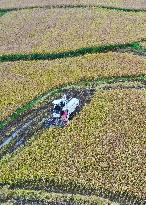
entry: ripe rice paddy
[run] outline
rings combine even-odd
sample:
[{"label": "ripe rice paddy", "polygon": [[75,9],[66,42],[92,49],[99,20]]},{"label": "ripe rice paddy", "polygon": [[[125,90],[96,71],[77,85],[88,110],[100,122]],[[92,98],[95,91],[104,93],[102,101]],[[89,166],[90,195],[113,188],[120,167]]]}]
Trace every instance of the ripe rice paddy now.
[{"label": "ripe rice paddy", "polygon": [[47,131],[40,135],[27,146],[9,159],[1,161],[1,168],[0,177],[2,182],[7,182],[12,181],[15,185],[18,180],[36,179],[43,178],[45,179],[55,177],[56,179],[56,184],[58,179],[67,179],[70,175],[70,180],[74,180],[78,182],[92,183],[97,187],[102,186],[113,191],[123,191],[127,190],[131,193],[134,193],[139,196],[144,196],[143,190],[144,184],[143,178],[144,176],[144,165],[143,163],[144,155],[143,151],[144,147],[142,140],[144,140],[144,123],[145,119],[144,115],[145,111],[145,91],[123,90],[122,91],[117,90],[113,91],[97,91],[92,100],[91,103],[85,106],[80,114],[76,116],[67,128],[62,130],[58,128]]},{"label": "ripe rice paddy", "polygon": [[[12,134],[22,123],[22,127],[34,117],[33,123],[18,135],[16,141],[11,142],[0,150],[0,172],[0,203],[25,204],[31,203],[38,204],[60,203],[81,204],[119,205],[123,204],[136,205],[142,205],[144,196],[144,153],[145,113],[146,95],[145,90],[146,62],[145,55],[146,19],[144,10],[146,6],[144,0],[137,1],[107,0],[92,0],[66,1],[55,0],[51,1],[41,0],[43,1],[5,0],[0,2],[0,34],[1,38],[0,49],[0,134],[0,147],[4,139],[8,137],[7,133]],[[49,118],[48,103],[57,96],[59,97],[64,90],[69,96],[73,92],[78,99],[80,95],[81,105],[79,111],[70,121],[69,125],[63,129],[58,127],[48,129],[36,130],[39,126],[39,119],[44,115]],[[21,143],[26,140],[25,146],[19,148],[19,138]],[[55,55],[55,58],[50,59],[46,56]],[[114,49],[117,46],[122,44],[119,49]],[[87,92],[90,96],[90,101],[87,96]],[[55,93],[49,96],[49,92]],[[106,48],[101,49],[102,45]],[[90,88],[93,92],[89,92]]]},{"label": "ripe rice paddy", "polygon": [[139,41],[145,37],[146,29],[145,19],[146,21],[145,13],[141,12],[136,14],[132,12],[119,12],[111,10],[91,8],[91,9],[78,8],[78,9],[71,8],[67,9],[60,8],[54,9],[47,9],[39,8],[37,9],[29,9],[17,11],[9,12],[7,15],[0,18],[0,25],[2,29],[0,29],[1,42],[0,47],[0,55],[4,54],[35,53],[56,53],[79,49],[88,47],[99,46],[110,44],[118,44],[129,43],[135,41]]},{"label": "ripe rice paddy", "polygon": [[146,65],[146,61],[141,57],[130,54],[109,52],[109,53],[102,54],[86,55],[82,57],[59,59],[51,61],[23,61],[3,63],[0,64],[1,70],[1,96],[0,107],[1,105],[1,120],[5,118],[9,115],[13,113],[16,109],[32,99],[36,96],[46,91],[46,90],[60,86],[63,84],[73,83],[77,82],[82,79],[93,79],[105,77],[124,76],[138,76],[146,73],[145,67]]}]

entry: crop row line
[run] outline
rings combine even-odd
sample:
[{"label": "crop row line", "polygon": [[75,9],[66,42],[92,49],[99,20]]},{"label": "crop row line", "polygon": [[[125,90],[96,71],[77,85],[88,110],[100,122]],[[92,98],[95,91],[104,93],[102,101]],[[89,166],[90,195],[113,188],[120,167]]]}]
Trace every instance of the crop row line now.
[{"label": "crop row line", "polygon": [[75,194],[82,195],[86,195],[90,197],[94,195],[97,197],[101,197],[105,199],[107,199],[113,202],[121,204],[138,205],[143,205],[144,201],[144,198],[139,197],[132,193],[130,193],[126,191],[113,191],[100,186],[101,187],[96,187],[96,185],[83,183],[84,182],[78,182],[74,180],[70,180],[66,179],[67,180],[62,179],[58,179],[53,177],[46,179],[40,179],[42,178],[36,179],[23,180],[21,179],[15,180],[15,182],[7,183],[8,182],[2,183],[0,183],[0,187],[4,187],[2,188],[8,187],[8,189],[13,190],[19,190],[24,189],[22,190],[39,191],[45,191],[51,193],[56,192],[54,193],[63,194],[68,194],[77,195]]},{"label": "crop row line", "polygon": [[43,93],[27,103],[21,107],[19,108],[11,115],[4,120],[0,122],[0,130],[4,129],[4,128],[16,119],[26,112],[30,110],[36,105],[41,102],[42,102],[48,97],[54,93],[59,92],[63,89],[67,87],[71,87],[75,85],[80,85],[84,84],[85,86],[93,84],[109,83],[118,82],[124,81],[123,82],[134,80],[135,81],[142,81],[146,79],[146,75],[142,74],[144,75],[134,76],[130,76],[114,77],[116,76],[103,78],[91,79],[87,79],[81,78],[78,82],[74,84],[75,83],[62,84],[62,86],[53,88],[48,90],[47,92]]},{"label": "crop row line", "polygon": [[13,200],[14,202],[14,204],[21,204],[21,202],[24,202],[28,204],[34,203],[43,204],[50,204],[55,205],[60,204],[59,202],[61,201],[61,204],[68,204],[72,205],[75,204],[87,204],[91,205],[101,204],[99,205],[107,204],[108,200],[98,197],[94,195],[89,196],[77,194],[71,194],[65,193],[65,194],[53,192],[48,192],[43,190],[39,191],[34,190],[30,190],[18,189],[20,190],[15,189],[13,190],[6,187],[5,187],[1,189],[0,190],[3,195],[1,201],[5,202]]},{"label": "crop row line", "polygon": [[91,4],[93,5],[85,5],[79,4],[81,5],[52,5],[36,6],[25,7],[17,8],[0,8],[0,12],[7,12],[5,13],[12,11],[17,11],[27,9],[43,8],[49,9],[62,8],[64,9],[67,8],[92,8],[105,9],[118,11],[129,12],[146,12],[146,9],[141,9],[127,8],[115,7],[111,6],[97,5]]},{"label": "crop row line", "polygon": [[131,51],[144,52],[145,52],[145,50],[140,44],[140,42],[142,42],[146,41],[146,39],[141,39],[140,41],[132,42],[133,43],[119,44],[113,44],[100,46],[88,47],[78,49],[74,50],[57,53],[41,53],[23,54],[4,54],[0,55],[0,62],[21,61],[20,60],[30,61],[33,60],[53,60],[57,59],[73,57],[77,57],[82,56],[87,54],[104,53],[111,51],[117,51],[121,49],[124,49],[131,48]]}]

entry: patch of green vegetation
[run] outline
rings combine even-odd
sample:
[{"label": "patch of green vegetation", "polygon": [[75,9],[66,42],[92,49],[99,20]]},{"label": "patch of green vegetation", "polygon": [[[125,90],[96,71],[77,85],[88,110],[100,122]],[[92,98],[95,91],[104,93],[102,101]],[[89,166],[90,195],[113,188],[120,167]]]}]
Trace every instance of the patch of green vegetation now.
[{"label": "patch of green vegetation", "polygon": [[14,11],[28,9],[43,8],[49,9],[58,8],[64,8],[62,9],[67,8],[94,8],[92,7],[97,8],[99,9],[99,8],[111,10],[127,12],[136,12],[134,13],[141,12],[146,12],[146,9],[140,9],[128,8],[114,7],[110,6],[94,5],[87,5],[80,4],[76,5],[52,5],[36,6],[30,6],[14,8],[2,9],[0,10],[5,12],[10,11]]},{"label": "patch of green vegetation", "polygon": [[8,11],[4,11],[0,10],[0,17],[6,14]]},{"label": "patch of green vegetation", "polygon": [[[120,49],[124,49],[129,48],[139,50],[141,49],[139,42],[131,42],[133,43],[122,44],[118,44],[112,45],[114,44],[101,46],[95,47],[88,47],[79,49],[72,51],[68,51],[60,53],[51,53],[41,54],[37,53],[27,54],[6,54],[0,55],[0,62],[8,62],[12,61],[29,60],[47,60],[45,59],[51,60],[65,58],[75,57],[82,56],[88,54],[101,53],[105,53],[111,51],[116,51]],[[143,41],[142,39],[141,42]]]},{"label": "patch of green vegetation", "polygon": [[4,200],[14,200],[19,201],[17,200],[23,201],[28,200],[33,202],[34,201],[38,201],[36,202],[40,204],[43,203],[49,203],[56,202],[56,204],[59,204],[59,202],[64,202],[68,203],[70,202],[75,203],[79,205],[80,204],[97,205],[95,204],[102,205],[107,205],[107,203],[111,205],[113,204],[109,201],[109,200],[98,197],[94,195],[89,196],[77,194],[59,193],[43,191],[43,190],[38,191],[32,190],[17,189],[11,190],[6,187],[0,189],[1,194],[1,198]]},{"label": "patch of green vegetation", "polygon": [[135,53],[136,54],[144,56],[146,56],[146,50],[144,46],[143,47],[142,43],[134,43],[131,47],[131,51]]},{"label": "patch of green vegetation", "polygon": [[1,205],[14,205],[14,203],[9,201],[5,202],[3,203],[2,201]]},{"label": "patch of green vegetation", "polygon": [[105,6],[99,6],[97,7],[106,9],[119,11],[128,12],[146,12],[146,9],[136,9],[132,8],[134,9],[126,8],[115,7],[109,6],[111,7]]},{"label": "patch of green vegetation", "polygon": [[141,43],[133,43],[133,45],[131,47],[136,50],[142,50],[144,48],[139,44]]}]

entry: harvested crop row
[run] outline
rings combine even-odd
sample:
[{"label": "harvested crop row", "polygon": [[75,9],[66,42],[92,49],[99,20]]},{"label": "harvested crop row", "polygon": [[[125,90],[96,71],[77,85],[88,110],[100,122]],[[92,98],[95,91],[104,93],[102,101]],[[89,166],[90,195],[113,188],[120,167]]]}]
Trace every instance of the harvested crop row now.
[{"label": "harvested crop row", "polygon": [[110,52],[108,53],[102,54],[86,55],[82,57],[71,58],[65,59],[59,59],[51,61],[24,61],[9,63],[0,63],[0,85],[1,89],[0,94],[0,105],[1,115],[0,120],[4,119],[7,116],[15,111],[15,109],[19,107],[41,93],[42,93],[51,88],[59,86],[65,84],[77,82],[82,79],[94,79],[99,77],[126,76],[136,76],[142,74],[146,74],[145,68],[146,64],[145,60],[141,57],[130,54],[124,53],[115,53]]},{"label": "harvested crop row", "polygon": [[54,202],[54,204],[70,203],[70,204],[74,203],[77,205],[87,205],[85,204],[92,205],[108,205],[106,204],[113,205],[118,205],[117,203],[113,203],[110,201],[106,199],[101,198],[93,195],[93,196],[80,195],[78,194],[74,195],[66,193],[62,194],[63,193],[57,193],[53,192],[49,193],[45,191],[26,190],[20,190],[22,189],[16,190],[11,190],[4,187],[5,188],[1,188],[0,190],[2,197],[3,201],[4,200],[8,198],[12,198],[9,200],[11,203],[11,200],[21,204],[21,201],[26,201],[26,203],[36,202],[38,204],[48,204]]},{"label": "harvested crop row", "polygon": [[[138,195],[139,196],[144,196],[144,153],[143,151],[144,147],[143,143],[145,135],[144,132],[146,95],[144,91],[135,91],[124,90],[120,91],[97,91],[90,104],[85,106],[80,114],[76,116],[66,129],[51,129],[38,136],[28,147],[26,147],[10,158],[2,161],[0,165],[0,182],[12,182],[17,183],[17,180],[21,180],[22,185],[24,180],[37,179],[45,179],[54,177],[56,184],[58,179],[63,180],[68,179],[87,184],[87,185],[91,183],[98,187],[100,186],[112,191],[127,191]],[[72,185],[68,184],[69,188]]]},{"label": "harvested crop row", "polygon": [[72,5],[101,5],[109,7],[113,7],[130,8],[135,8],[137,9],[146,8],[145,0],[137,0],[139,1],[131,0],[126,1],[120,0],[83,0],[60,0],[62,1],[58,0],[34,0],[1,0],[0,3],[0,7],[3,8],[21,8],[26,7],[41,6],[45,6],[47,5],[52,6],[65,5],[63,6]]},{"label": "harvested crop row", "polygon": [[68,9],[64,9],[38,9],[24,10],[11,12],[5,16],[0,18],[0,34],[1,38],[0,49],[0,54],[25,53],[55,53],[62,52],[84,48],[112,44],[116,44],[127,43],[140,40],[145,38],[146,28],[146,18],[145,13],[140,12],[135,15],[133,12],[119,12],[110,10],[102,9],[85,9],[81,8],[75,9],[70,8]]}]

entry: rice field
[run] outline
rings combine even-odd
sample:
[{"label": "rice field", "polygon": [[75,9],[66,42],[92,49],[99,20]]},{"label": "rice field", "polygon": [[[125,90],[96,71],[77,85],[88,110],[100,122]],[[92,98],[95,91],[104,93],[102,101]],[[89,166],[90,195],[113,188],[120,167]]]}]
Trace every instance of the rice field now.
[{"label": "rice field", "polygon": [[[144,191],[144,153],[146,97],[146,85],[145,81],[146,73],[145,43],[146,33],[146,17],[145,13],[146,5],[145,0],[68,0],[18,0],[0,0],[0,133],[0,204],[47,204],[52,203],[63,204],[90,205],[118,205],[122,204],[135,205],[143,205]],[[47,129],[43,127],[42,119],[51,117],[52,100],[66,91],[68,97],[74,96],[80,99],[78,110],[73,117],[69,119],[69,125],[63,128],[56,127]],[[42,96],[45,101],[34,104],[35,98]],[[11,135],[15,137],[9,143],[2,146]],[[98,85],[99,79],[110,79],[111,83],[103,80]],[[52,88],[55,94],[47,95]],[[29,102],[36,106],[27,106]],[[23,111],[23,104],[28,108]],[[100,50],[103,45],[105,49]],[[139,80],[140,75],[143,80]],[[130,79],[125,81],[121,79]]]},{"label": "rice field", "polygon": [[146,96],[145,91],[123,90],[117,90],[115,91],[97,91],[90,104],[86,105],[83,109],[81,113],[74,118],[66,129],[51,129],[41,134],[28,145],[10,158],[2,160],[0,163],[0,176],[1,182],[8,182],[16,184],[21,179],[22,182],[28,179],[47,179],[56,178],[55,183],[60,180],[67,180],[65,179],[73,180],[87,184],[92,184],[96,187],[102,186],[108,190],[117,191],[123,191],[127,190],[129,193],[133,193],[139,196],[144,196],[144,154],[143,150],[144,148],[143,141],[145,137],[144,131],[145,115],[145,110]]},{"label": "rice field", "polygon": [[141,43],[141,45],[145,50],[146,48],[146,41],[145,41]]},{"label": "rice field", "polygon": [[13,113],[16,109],[35,97],[36,96],[46,91],[46,90],[60,86],[63,84],[73,83],[77,82],[82,79],[94,79],[103,77],[126,76],[137,76],[142,74],[146,74],[146,61],[141,57],[130,54],[124,53],[108,52],[110,53],[92,54],[86,55],[81,57],[61,59],[50,61],[23,61],[3,63],[0,64],[0,78],[2,79],[0,83],[1,88],[0,97],[0,103],[1,111],[0,120],[4,119],[9,115]]},{"label": "rice field", "polygon": [[132,12],[119,12],[111,10],[93,8],[91,9],[78,8],[78,9],[71,8],[67,9],[60,8],[54,9],[41,9],[29,9],[17,11],[10,12],[0,18],[0,34],[1,38],[0,45],[0,55],[4,54],[25,53],[56,53],[85,48],[110,44],[114,44],[129,43],[135,41],[139,41],[145,37],[146,29],[146,17],[145,13],[141,12],[136,14]]},{"label": "rice field", "polygon": [[52,6],[65,5],[63,6],[74,5],[92,5],[99,6],[116,7],[126,8],[141,9],[146,9],[146,5],[145,0],[137,0],[139,1],[131,0],[126,1],[120,0],[83,0],[60,0],[62,1],[58,0],[34,0],[36,1],[30,0],[1,0],[0,3],[0,8],[21,8],[39,6],[45,6],[47,5]]}]

